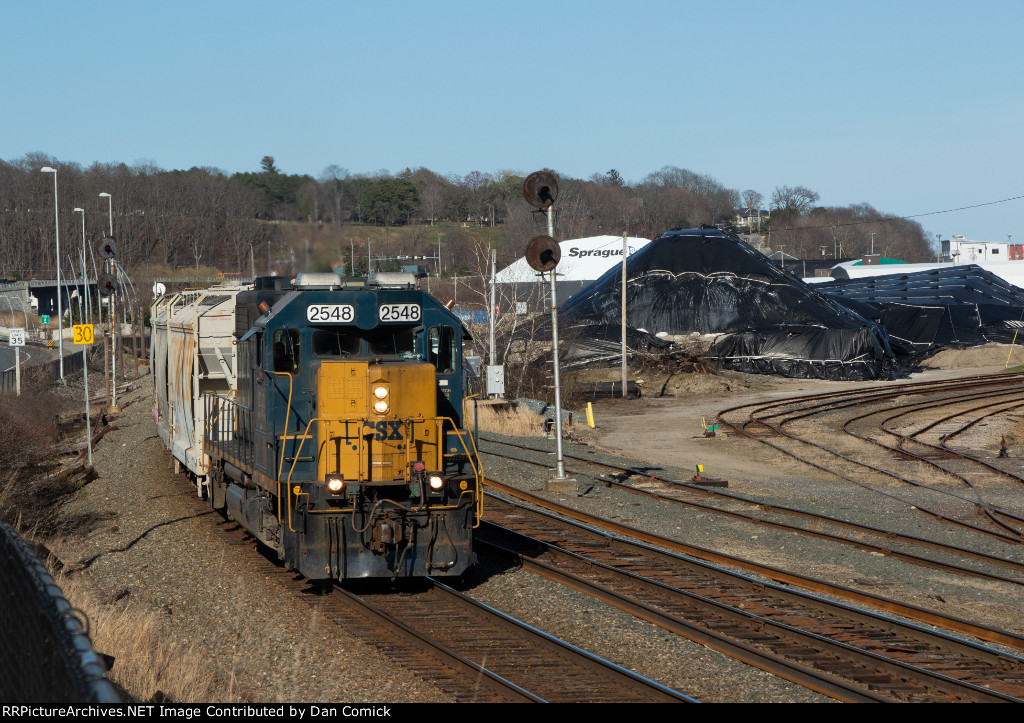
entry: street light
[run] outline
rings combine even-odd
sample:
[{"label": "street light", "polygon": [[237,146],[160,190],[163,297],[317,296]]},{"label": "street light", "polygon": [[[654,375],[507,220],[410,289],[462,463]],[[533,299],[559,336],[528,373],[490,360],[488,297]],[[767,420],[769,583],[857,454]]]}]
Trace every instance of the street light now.
[{"label": "street light", "polygon": [[55,214],[55,234],[56,240],[57,288],[58,318],[59,334],[58,345],[60,358],[59,367],[59,373],[60,379],[63,383],[64,377],[63,350],[62,300],[60,264],[59,229],[59,220],[57,190],[57,169],[48,166],[42,168],[41,172],[53,174],[54,182]]},{"label": "street light", "polygon": [[86,267],[86,241],[84,215],[84,209],[75,207],[74,212],[82,214],[82,269],[83,283],[86,299],[86,307],[89,319],[91,320],[91,295],[89,291]]},{"label": "street light", "polygon": [[107,198],[108,200],[109,233],[109,237],[113,239],[112,212],[112,198],[111,194],[103,192],[99,194],[99,198]]},{"label": "street light", "polygon": [[[91,437],[91,426],[89,406],[89,394],[88,375],[89,371],[87,350],[88,346],[82,344],[82,355],[84,390],[86,415],[86,444],[88,452],[88,461],[90,468],[93,464]],[[75,207],[72,211],[82,214],[82,247],[81,268],[83,288],[87,301],[88,314],[91,320],[91,298],[88,288],[88,283],[86,267],[86,244],[84,214],[84,209]],[[81,323],[87,323],[83,314]],[[79,300],[81,312],[82,299],[80,295]]]}]

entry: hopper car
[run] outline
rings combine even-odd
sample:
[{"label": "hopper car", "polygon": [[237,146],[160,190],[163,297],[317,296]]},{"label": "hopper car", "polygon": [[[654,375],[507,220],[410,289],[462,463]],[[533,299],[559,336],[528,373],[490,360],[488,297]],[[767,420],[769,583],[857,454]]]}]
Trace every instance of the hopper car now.
[{"label": "hopper car", "polygon": [[354,279],[322,272],[293,278],[259,277],[253,283],[177,293],[156,300],[152,308],[152,364],[157,428],[175,463],[195,481],[197,493],[272,550],[284,564],[311,579],[400,578],[461,575],[475,560],[471,541],[482,514],[481,474],[475,445],[463,418],[468,379],[464,374],[462,348],[468,336],[461,322],[447,307],[418,287],[413,274],[380,273]]}]

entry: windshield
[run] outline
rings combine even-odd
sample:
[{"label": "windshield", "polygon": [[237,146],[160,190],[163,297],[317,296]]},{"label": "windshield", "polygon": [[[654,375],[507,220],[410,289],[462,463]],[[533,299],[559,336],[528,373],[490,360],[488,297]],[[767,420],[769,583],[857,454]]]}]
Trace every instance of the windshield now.
[{"label": "windshield", "polygon": [[399,356],[403,358],[416,358],[414,326],[387,326],[366,330],[346,326],[332,329],[314,329],[312,336],[312,347],[314,356],[322,358],[341,357],[370,357]]}]

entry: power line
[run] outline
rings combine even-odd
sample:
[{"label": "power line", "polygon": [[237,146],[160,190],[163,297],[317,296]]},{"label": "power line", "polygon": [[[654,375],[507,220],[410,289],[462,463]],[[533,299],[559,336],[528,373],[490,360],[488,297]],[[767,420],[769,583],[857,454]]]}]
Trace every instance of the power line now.
[{"label": "power line", "polygon": [[905,220],[971,209],[1004,203],[1017,200],[1024,199],[1023,195],[994,201],[956,208],[905,216],[893,217],[886,217],[878,219],[816,226],[796,227],[776,229],[776,231],[795,231],[825,229],[848,226],[864,225],[878,223],[900,220]]}]

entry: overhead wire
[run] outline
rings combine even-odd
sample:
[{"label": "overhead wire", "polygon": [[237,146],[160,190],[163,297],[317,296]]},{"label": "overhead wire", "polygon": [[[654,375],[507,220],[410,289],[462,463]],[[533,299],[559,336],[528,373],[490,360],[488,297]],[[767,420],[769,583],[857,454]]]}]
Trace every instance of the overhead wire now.
[{"label": "overhead wire", "polygon": [[775,231],[792,231],[813,230],[880,223],[901,220],[905,220],[983,207],[1024,199],[1024,194],[996,201],[987,202],[961,207],[912,215],[887,217],[869,220],[813,226],[780,228]]}]

